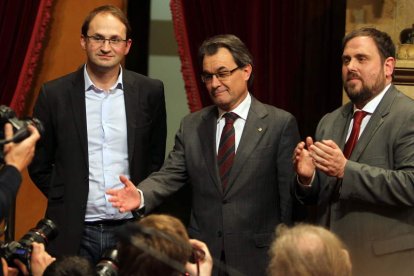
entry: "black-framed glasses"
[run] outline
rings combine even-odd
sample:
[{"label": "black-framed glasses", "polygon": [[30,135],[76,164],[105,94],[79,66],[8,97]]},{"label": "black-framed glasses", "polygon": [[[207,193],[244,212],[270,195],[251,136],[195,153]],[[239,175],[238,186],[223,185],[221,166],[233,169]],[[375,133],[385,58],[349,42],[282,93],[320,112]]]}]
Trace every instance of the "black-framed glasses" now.
[{"label": "black-framed glasses", "polygon": [[127,42],[127,39],[122,39],[118,37],[106,38],[102,36],[97,35],[94,35],[90,36],[86,36],[87,40],[88,38],[90,42],[96,45],[104,45],[107,40],[111,46],[120,46],[122,42]]},{"label": "black-framed glasses", "polygon": [[201,78],[204,83],[208,83],[212,81],[213,77],[216,76],[216,77],[219,81],[223,81],[229,78],[236,70],[241,68],[241,66],[237,66],[237,67],[231,70],[225,70],[210,74],[211,73],[203,73],[201,74]]}]

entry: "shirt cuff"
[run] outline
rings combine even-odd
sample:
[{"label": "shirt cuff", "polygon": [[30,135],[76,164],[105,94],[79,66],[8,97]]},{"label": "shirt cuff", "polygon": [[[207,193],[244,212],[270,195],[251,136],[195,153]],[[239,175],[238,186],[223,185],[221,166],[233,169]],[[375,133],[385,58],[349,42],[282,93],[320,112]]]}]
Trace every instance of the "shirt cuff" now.
[{"label": "shirt cuff", "polygon": [[131,211],[132,214],[134,218],[142,218],[145,214],[145,208],[143,192],[139,189],[137,187],[137,191],[140,193],[141,201],[140,206],[137,208]]},{"label": "shirt cuff", "polygon": [[303,187],[309,188],[312,187],[312,183],[313,183],[315,177],[316,171],[314,171],[312,177],[312,178],[309,185],[306,185],[301,182],[299,176],[297,175],[296,174],[297,182]]}]

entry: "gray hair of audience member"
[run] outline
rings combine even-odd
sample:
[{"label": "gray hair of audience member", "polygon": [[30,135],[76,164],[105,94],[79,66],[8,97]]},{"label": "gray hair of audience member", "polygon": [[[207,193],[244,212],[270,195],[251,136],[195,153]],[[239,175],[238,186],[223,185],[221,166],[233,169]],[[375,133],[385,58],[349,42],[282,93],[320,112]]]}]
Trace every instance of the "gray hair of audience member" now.
[{"label": "gray hair of audience member", "polygon": [[291,228],[284,225],[279,225],[276,230],[276,238],[272,245],[269,253],[271,258],[268,270],[268,275],[287,276],[352,276],[352,267],[348,251],[340,239],[334,234],[328,230],[321,227],[307,224],[299,224]]},{"label": "gray hair of audience member", "polygon": [[95,269],[90,261],[85,258],[77,256],[64,256],[59,258],[48,266],[44,272],[42,276],[95,276],[96,274]]},{"label": "gray hair of audience member", "polygon": [[[230,34],[223,34],[221,35],[217,35],[207,39],[203,42],[199,49],[198,56],[198,60],[200,68],[203,68],[203,61],[205,56],[210,56],[216,54],[220,48],[226,48],[231,54],[235,62],[239,68],[241,68],[250,64],[253,68],[253,59],[252,55],[246,46],[237,36]],[[253,69],[251,75],[248,81],[248,87],[252,87],[253,83]]]},{"label": "gray hair of audience member", "polygon": [[123,11],[117,7],[112,5],[104,5],[96,8],[89,13],[85,19],[82,25],[81,29],[81,33],[84,37],[88,36],[87,31],[88,33],[90,23],[96,15],[104,13],[106,13],[110,14],[118,19],[125,25],[126,29],[126,39],[129,39],[131,35],[131,27],[129,21],[127,17]]},{"label": "gray hair of audience member", "polygon": [[380,31],[374,28],[365,27],[353,31],[349,33],[343,38],[342,49],[343,50],[348,42],[352,39],[358,37],[369,37],[373,39],[376,45],[380,55],[382,63],[389,57],[396,58],[396,49],[394,44],[390,36],[385,32]]}]

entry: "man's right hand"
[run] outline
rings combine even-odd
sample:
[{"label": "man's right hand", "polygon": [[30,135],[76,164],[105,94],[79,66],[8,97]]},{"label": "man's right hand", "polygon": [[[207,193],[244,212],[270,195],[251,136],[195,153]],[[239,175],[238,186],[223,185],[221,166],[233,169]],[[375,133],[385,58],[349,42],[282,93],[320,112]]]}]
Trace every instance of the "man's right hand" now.
[{"label": "man's right hand", "polygon": [[110,195],[109,202],[111,202],[113,207],[118,208],[121,213],[131,211],[136,209],[140,206],[141,202],[141,196],[135,185],[127,178],[121,174],[120,181],[125,185],[124,188],[118,189],[110,189],[106,191],[106,194]]},{"label": "man's right hand", "polygon": [[296,147],[294,151],[293,158],[293,162],[295,169],[300,181],[304,185],[310,185],[313,176],[315,171],[315,166],[312,158],[308,149],[312,144],[313,146],[313,141],[311,137],[307,137],[306,142],[299,142]]}]

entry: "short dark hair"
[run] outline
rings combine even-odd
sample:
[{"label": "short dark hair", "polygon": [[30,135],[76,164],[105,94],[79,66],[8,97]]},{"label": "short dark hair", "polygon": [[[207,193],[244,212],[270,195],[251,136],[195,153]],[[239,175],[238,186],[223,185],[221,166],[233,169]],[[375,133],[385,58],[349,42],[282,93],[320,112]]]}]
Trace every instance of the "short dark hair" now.
[{"label": "short dark hair", "polygon": [[380,31],[374,28],[369,27],[365,27],[353,31],[346,35],[343,40],[342,46],[342,50],[344,50],[346,45],[350,40],[354,38],[363,36],[367,37],[371,37],[374,41],[380,54],[381,60],[383,63],[387,57],[391,57],[396,58],[396,51],[395,46],[390,36],[385,32]]},{"label": "short dark hair", "polygon": [[89,13],[85,19],[82,25],[81,29],[81,33],[83,36],[87,36],[87,31],[88,33],[90,23],[96,15],[103,13],[108,13],[112,15],[118,19],[125,25],[126,29],[126,39],[129,39],[131,35],[131,27],[127,17],[126,16],[122,10],[115,6],[111,5],[104,5],[96,8]]},{"label": "short dark hair", "polygon": [[[230,34],[224,34],[220,35],[217,35],[207,39],[203,42],[199,49],[198,56],[200,68],[202,68],[205,55],[210,56],[216,54],[220,48],[226,48],[232,55],[234,60],[238,67],[243,67],[250,64],[253,68],[253,58],[250,52],[246,46],[237,36]],[[251,87],[253,80],[253,70],[248,82],[249,87]]]},{"label": "short dark hair", "polygon": [[43,274],[45,276],[95,276],[95,270],[91,262],[83,257],[75,256],[64,256],[59,258],[47,267]]}]

